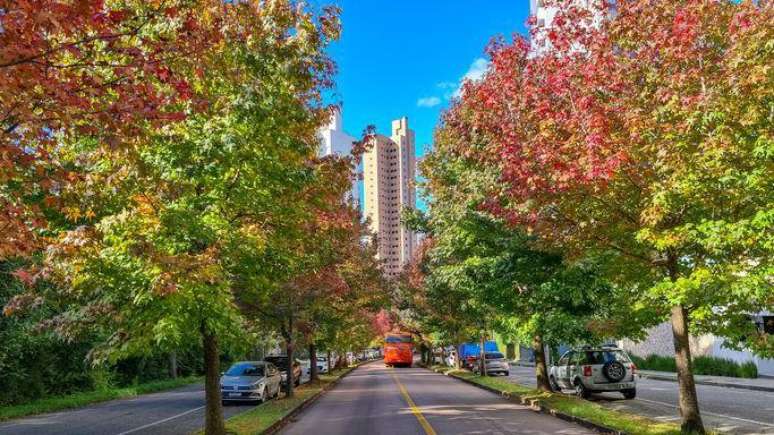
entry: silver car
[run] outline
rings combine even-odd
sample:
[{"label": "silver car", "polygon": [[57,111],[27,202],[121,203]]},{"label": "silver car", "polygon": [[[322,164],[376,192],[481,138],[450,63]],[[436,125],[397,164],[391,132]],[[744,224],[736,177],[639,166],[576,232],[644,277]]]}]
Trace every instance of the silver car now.
[{"label": "silver car", "polygon": [[615,347],[587,347],[566,352],[549,371],[549,380],[553,390],[560,391],[564,388],[569,389],[574,389],[577,395],[586,399],[591,393],[600,392],[621,392],[626,399],[634,399],[636,395],[636,366],[622,349]]},{"label": "silver car", "polygon": [[244,361],[233,364],[221,377],[220,382],[222,401],[226,403],[232,401],[253,401],[262,402],[269,399],[278,397],[281,387],[281,376],[279,370],[271,363],[260,361]]},{"label": "silver car", "polygon": [[[509,375],[510,363],[501,352],[486,352],[485,357],[486,373],[489,375],[498,374]],[[475,360],[473,369],[475,373],[479,373],[480,367],[478,360]]]},{"label": "silver car", "polygon": [[[328,371],[328,362],[326,357],[317,357],[316,360],[317,366],[317,370],[318,374],[326,374]],[[309,376],[311,373],[311,367],[309,367],[306,371]]]}]

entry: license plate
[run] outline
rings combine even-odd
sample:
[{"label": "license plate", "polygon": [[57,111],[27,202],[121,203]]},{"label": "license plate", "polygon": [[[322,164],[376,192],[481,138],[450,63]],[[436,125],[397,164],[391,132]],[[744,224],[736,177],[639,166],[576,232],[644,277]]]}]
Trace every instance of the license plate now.
[{"label": "license plate", "polygon": [[233,392],[228,394],[229,397],[241,397],[241,393],[235,393]]}]

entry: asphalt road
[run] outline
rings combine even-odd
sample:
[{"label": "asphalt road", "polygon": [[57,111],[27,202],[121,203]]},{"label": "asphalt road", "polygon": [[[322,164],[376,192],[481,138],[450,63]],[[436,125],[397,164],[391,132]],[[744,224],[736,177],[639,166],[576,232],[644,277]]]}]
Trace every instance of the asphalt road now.
[{"label": "asphalt road", "polygon": [[[139,396],[131,399],[109,401],[81,408],[36,416],[0,423],[0,435],[59,435],[63,434],[92,435],[124,435],[133,434],[170,435],[187,434],[202,428],[204,424],[204,388],[201,383],[169,391]],[[224,407],[225,418],[251,409],[254,405],[230,405]],[[308,379],[305,368],[302,383]]]},{"label": "asphalt road", "polygon": [[[697,392],[704,422],[707,427],[724,432],[744,434],[774,434],[774,393],[703,385],[697,385]],[[590,399],[604,406],[647,416],[661,420],[679,422],[679,413],[677,408],[678,398],[677,384],[675,382],[638,378],[637,391],[637,399],[625,401],[619,393],[607,393],[594,395]],[[511,366],[510,380],[525,385],[535,387],[534,367]]]},{"label": "asphalt road", "polygon": [[589,434],[593,432],[574,424],[546,415],[537,413],[493,394],[442,375],[419,368],[386,368],[382,362],[375,362],[360,367],[298,416],[282,433],[287,435],[302,434],[439,434]]}]

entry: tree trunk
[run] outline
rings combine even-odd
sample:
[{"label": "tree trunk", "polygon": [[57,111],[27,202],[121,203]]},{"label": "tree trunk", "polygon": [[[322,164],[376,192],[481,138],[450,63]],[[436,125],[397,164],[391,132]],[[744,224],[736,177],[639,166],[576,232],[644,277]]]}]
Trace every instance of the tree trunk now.
[{"label": "tree trunk", "polygon": [[331,352],[329,349],[327,352],[327,359],[328,373],[330,374],[332,371]]},{"label": "tree trunk", "polygon": [[[679,394],[678,405],[682,419],[681,429],[683,433],[691,433],[704,434],[705,432],[699,409],[698,400],[693,373],[690,345],[690,337],[688,311],[683,305],[672,306],[671,318]],[[668,254],[667,268],[670,280],[675,283],[679,277],[678,262],[678,256],[672,252]]]},{"label": "tree trunk", "polygon": [[288,359],[288,363],[286,381],[287,379],[285,392],[287,397],[293,397],[294,393],[294,387],[295,379],[293,371],[294,346],[293,345],[292,340],[286,340],[286,354]]},{"label": "tree trunk", "polygon": [[293,397],[294,393],[294,382],[295,382],[293,370],[294,353],[294,349],[292,325],[293,323],[291,316],[289,319],[289,326],[285,337],[286,341],[286,354],[288,361],[285,391],[287,397]]},{"label": "tree trunk", "polygon": [[548,377],[548,373],[546,361],[545,349],[541,334],[536,334],[533,338],[532,347],[535,360],[535,370],[536,374],[537,388],[542,391],[551,392],[551,389]]},{"label": "tree trunk", "polygon": [[515,344],[513,343],[508,343],[506,346],[506,358],[510,360],[514,360],[516,359],[515,354],[516,356],[515,349]]},{"label": "tree trunk", "polygon": [[456,350],[457,356],[455,362],[455,367],[457,370],[461,370],[462,368],[462,358],[460,352],[461,344],[458,344],[457,347],[457,352]]},{"label": "tree trunk", "polygon": [[479,373],[483,376],[487,376],[485,360],[485,336],[486,335],[482,334],[480,340],[480,344],[479,367]]},{"label": "tree trunk", "polygon": [[217,337],[208,330],[203,322],[200,329],[203,341],[205,373],[205,397],[206,401],[205,422],[205,435],[225,435],[225,430],[221,398],[220,385],[219,353],[218,346]]},{"label": "tree trunk", "polygon": [[308,348],[310,356],[310,382],[319,380],[317,363],[316,352],[316,347],[314,343],[310,341]]},{"label": "tree trunk", "polygon": [[176,379],[178,375],[177,362],[176,352],[172,350],[169,354],[169,374],[171,378]]},{"label": "tree trunk", "polygon": [[445,366],[445,349],[443,345],[440,348],[440,358],[441,360],[440,365]]},{"label": "tree trunk", "polygon": [[672,308],[671,319],[673,334],[679,393],[679,407],[682,420],[681,428],[683,433],[693,433],[704,434],[705,432],[700,413],[693,372],[689,338],[688,312],[684,307],[679,305]]}]

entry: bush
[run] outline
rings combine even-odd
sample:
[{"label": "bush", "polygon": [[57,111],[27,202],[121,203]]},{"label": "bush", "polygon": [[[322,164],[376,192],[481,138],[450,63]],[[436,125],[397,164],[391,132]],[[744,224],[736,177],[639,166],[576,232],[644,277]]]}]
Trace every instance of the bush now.
[{"label": "bush", "polygon": [[747,361],[741,365],[738,371],[739,377],[744,378],[753,378],[753,379],[758,377],[758,371],[757,367],[755,363],[751,361]]},{"label": "bush", "polygon": [[676,372],[676,365],[674,357],[668,357],[656,355],[651,355],[647,356],[644,360],[641,360],[641,363],[636,363],[639,368],[646,370],[650,370],[672,372]]},{"label": "bush", "polygon": [[694,373],[699,374],[735,377],[738,373],[739,366],[740,365],[731,360],[704,356],[698,356],[694,358]]},{"label": "bush", "polygon": [[[693,359],[694,369],[694,374],[699,375],[725,376],[729,377],[750,378],[757,378],[758,374],[757,367],[754,362],[750,361],[740,364],[732,360],[710,356],[698,356]],[[654,355],[650,355],[645,358],[634,356],[630,357],[639,369],[670,372],[676,372],[676,365],[674,357],[669,357]]]},{"label": "bush", "polygon": [[[75,393],[110,390],[115,387],[124,387],[168,378],[168,355],[161,351],[144,357],[126,358],[112,365],[100,367],[91,367],[87,356],[101,336],[81,337],[73,341],[66,341],[52,333],[39,331],[36,326],[40,320],[57,314],[56,307],[45,305],[38,310],[16,316],[5,316],[0,313],[0,392],[0,407],[26,403],[51,397],[57,397]],[[0,261],[0,309],[13,297],[23,291],[22,285],[11,273],[25,264],[20,261]],[[197,375],[203,372],[203,361],[199,344],[189,343],[177,351],[179,376]]]}]

